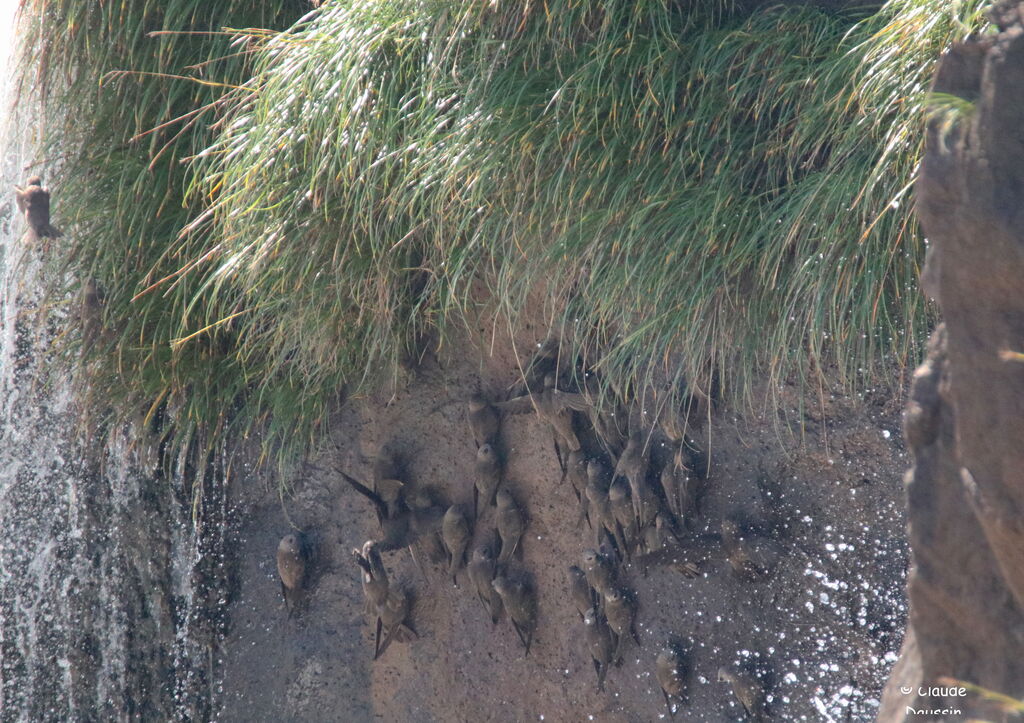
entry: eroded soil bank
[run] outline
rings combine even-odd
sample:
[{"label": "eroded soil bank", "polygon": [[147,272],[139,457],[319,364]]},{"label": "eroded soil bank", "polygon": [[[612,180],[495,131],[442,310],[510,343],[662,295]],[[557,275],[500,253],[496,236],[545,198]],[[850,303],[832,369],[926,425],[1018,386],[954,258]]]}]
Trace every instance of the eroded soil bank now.
[{"label": "eroded soil bank", "polygon": [[[793,389],[781,390],[776,408],[752,421],[740,422],[729,408],[718,408],[693,440],[711,458],[706,497],[692,532],[701,547],[700,575],[693,580],[666,565],[624,567],[621,581],[637,594],[639,646],[627,644],[623,665],[609,670],[605,692],[599,693],[580,619],[569,597],[566,570],[595,539],[579,518],[571,483],[562,480],[549,426],[531,414],[504,417],[500,439],[507,455],[506,483],[528,512],[529,523],[515,567],[528,573],[539,595],[538,627],[528,658],[506,616],[493,628],[462,570],[456,589],[442,566],[425,560],[422,574],[406,550],[384,554],[390,576],[414,593],[412,621],[419,640],[391,646],[379,662],[373,663],[373,627],[364,612],[358,572],[350,551],[380,534],[369,502],[352,491],[337,470],[369,480],[370,461],[383,445],[397,456],[409,484],[432,487],[446,502],[471,504],[476,449],[466,418],[466,398],[478,388],[496,397],[520,377],[510,341],[499,339],[485,350],[465,343],[452,353],[429,358],[391,391],[374,398],[348,400],[336,417],[332,444],[293,483],[294,494],[282,502],[274,488],[257,497],[239,489],[237,545],[234,565],[236,588],[228,608],[229,632],[223,646],[222,719],[243,721],[259,710],[269,720],[653,720],[668,712],[653,673],[655,656],[666,640],[677,639],[689,649],[689,691],[677,714],[678,719],[716,721],[743,718],[742,709],[716,674],[720,666],[738,663],[757,672],[769,687],[771,720],[874,720],[882,688],[902,638],[905,552],[901,475],[907,463],[899,428],[899,401],[885,389],[853,399],[827,389],[801,409]],[[319,553],[303,610],[287,618],[273,558],[279,539],[294,527],[309,533]],[[723,518],[739,515],[775,562],[767,579],[748,583],[732,572],[717,535]],[[520,339],[519,354],[528,355],[545,336]],[[486,516],[475,533],[477,543],[493,528]]]}]

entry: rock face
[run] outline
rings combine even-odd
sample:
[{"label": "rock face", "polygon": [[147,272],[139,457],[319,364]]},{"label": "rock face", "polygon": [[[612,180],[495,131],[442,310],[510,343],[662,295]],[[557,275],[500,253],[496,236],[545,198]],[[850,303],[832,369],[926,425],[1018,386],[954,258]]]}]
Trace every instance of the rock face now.
[{"label": "rock face", "polygon": [[907,478],[908,512],[913,568],[909,578],[910,624],[900,660],[890,678],[879,720],[888,721],[934,719],[953,720],[1000,715],[983,696],[975,693],[944,695],[950,678],[1024,700],[1024,443],[1024,252],[1024,7],[1016,2],[999,4],[992,13],[1001,32],[951,48],[939,67],[933,91],[963,100],[947,102],[956,114],[932,119],[917,191],[918,214],[931,243],[923,279],[925,290],[939,302],[946,323],[934,333],[927,360],[917,372],[905,417],[905,433],[916,463]]}]

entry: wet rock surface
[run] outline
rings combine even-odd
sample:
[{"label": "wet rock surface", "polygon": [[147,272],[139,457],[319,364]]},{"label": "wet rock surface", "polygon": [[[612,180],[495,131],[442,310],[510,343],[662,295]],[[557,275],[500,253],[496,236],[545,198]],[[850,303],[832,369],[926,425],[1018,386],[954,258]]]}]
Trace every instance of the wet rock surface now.
[{"label": "wet rock surface", "polygon": [[938,69],[933,90],[960,100],[953,115],[940,116],[930,124],[927,150],[917,187],[917,210],[931,244],[923,280],[927,292],[939,302],[945,323],[934,335],[926,362],[917,372],[905,418],[906,434],[915,460],[907,480],[908,510],[913,569],[909,579],[910,629],[901,658],[887,687],[881,721],[978,718],[1001,719],[1006,715],[980,694],[946,695],[953,679],[1019,699],[1024,698],[1024,523],[1024,355],[1024,301],[1021,293],[1024,274],[1024,137],[1024,33],[1020,3],[998,3],[993,13],[1000,32],[951,48]]}]

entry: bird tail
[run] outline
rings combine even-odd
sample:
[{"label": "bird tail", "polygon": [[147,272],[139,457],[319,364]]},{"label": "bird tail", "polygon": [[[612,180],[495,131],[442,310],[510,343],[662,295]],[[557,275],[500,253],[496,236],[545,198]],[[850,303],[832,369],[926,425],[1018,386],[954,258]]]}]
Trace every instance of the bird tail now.
[{"label": "bird tail", "polygon": [[40,229],[39,236],[45,238],[59,238],[63,237],[63,233],[55,227],[49,224]]}]

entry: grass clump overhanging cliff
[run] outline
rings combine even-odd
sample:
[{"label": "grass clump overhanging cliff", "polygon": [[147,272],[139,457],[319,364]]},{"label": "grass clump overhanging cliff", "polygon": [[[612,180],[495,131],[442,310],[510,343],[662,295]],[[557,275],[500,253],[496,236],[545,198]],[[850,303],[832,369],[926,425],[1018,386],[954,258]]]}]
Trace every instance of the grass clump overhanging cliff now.
[{"label": "grass clump overhanging cliff", "polygon": [[[43,45],[39,75],[56,88],[48,111],[76,113],[48,136],[69,152],[59,187],[61,220],[74,222],[69,260],[79,279],[96,278],[105,293],[105,342],[89,349],[96,384],[122,386],[129,405],[172,408],[178,442],[259,428],[274,459],[287,460],[316,440],[339,389],[379,384],[423,338],[440,338],[478,304],[496,308],[499,322],[515,327],[529,295],[539,295],[608,379],[621,387],[663,377],[706,390],[715,375],[728,397],[743,398],[758,375],[780,380],[814,362],[834,362],[849,380],[870,383],[883,358],[912,363],[929,320],[915,285],[924,245],[911,220],[909,191],[920,148],[924,95],[934,62],[945,45],[980,24],[981,1],[897,0],[866,17],[830,14],[806,7],[771,7],[741,13],[728,2],[556,2],[552,3],[328,2],[283,33],[241,32],[233,47],[223,35],[145,35],[146,30],[270,26],[300,15],[299,3],[264,4],[196,1],[174,3],[157,19],[140,3],[123,3],[131,22],[114,23],[109,5],[80,2],[37,3],[47,13],[28,16]],[[199,77],[203,84],[161,75],[106,75],[122,69]]]}]

